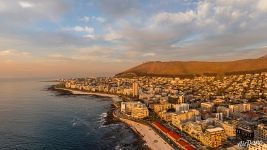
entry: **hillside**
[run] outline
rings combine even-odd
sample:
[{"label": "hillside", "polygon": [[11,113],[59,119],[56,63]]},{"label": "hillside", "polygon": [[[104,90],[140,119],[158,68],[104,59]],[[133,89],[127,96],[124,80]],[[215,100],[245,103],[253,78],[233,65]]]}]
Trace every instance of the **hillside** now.
[{"label": "hillside", "polygon": [[267,71],[267,58],[266,56],[255,59],[247,59],[234,61],[218,62],[212,62],[190,61],[179,61],[163,62],[157,61],[147,62],[132,68],[116,75],[121,77],[128,76],[139,76],[143,75],[152,76],[183,76],[192,75],[215,74],[232,74],[247,73],[256,72]]}]

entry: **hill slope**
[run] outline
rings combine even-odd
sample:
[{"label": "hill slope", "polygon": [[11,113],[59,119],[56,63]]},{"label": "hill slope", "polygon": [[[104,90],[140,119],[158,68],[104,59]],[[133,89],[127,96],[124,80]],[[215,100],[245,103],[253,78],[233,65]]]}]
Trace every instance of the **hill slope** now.
[{"label": "hill slope", "polygon": [[177,76],[190,75],[213,74],[228,74],[248,72],[254,72],[267,71],[267,58],[265,57],[260,57],[262,58],[254,59],[247,59],[234,61],[220,62],[212,62],[190,61],[178,61],[164,62],[156,61],[144,63],[135,67],[118,74],[116,76],[134,76],[138,75],[159,76]]}]

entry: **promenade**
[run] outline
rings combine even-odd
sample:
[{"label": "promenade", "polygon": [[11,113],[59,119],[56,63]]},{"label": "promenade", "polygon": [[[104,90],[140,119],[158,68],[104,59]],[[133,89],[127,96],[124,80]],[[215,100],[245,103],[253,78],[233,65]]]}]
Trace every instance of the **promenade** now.
[{"label": "promenade", "polygon": [[174,148],[173,148],[160,137],[152,128],[146,125],[133,121],[126,119],[120,118],[120,120],[124,122],[130,126],[134,130],[140,134],[140,136],[142,136],[144,141],[145,141],[147,146],[153,150],[174,150]]},{"label": "promenade", "polygon": [[75,95],[93,95],[107,97],[114,98],[118,98],[118,96],[116,95],[101,93],[88,92],[84,91],[76,90],[65,88],[58,88],[56,89],[64,90],[68,91]]}]

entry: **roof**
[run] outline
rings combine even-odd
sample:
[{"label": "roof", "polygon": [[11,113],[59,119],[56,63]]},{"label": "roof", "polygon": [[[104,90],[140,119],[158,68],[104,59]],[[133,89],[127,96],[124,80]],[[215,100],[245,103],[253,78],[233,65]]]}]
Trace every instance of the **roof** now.
[{"label": "roof", "polygon": [[213,132],[222,131],[224,130],[220,127],[214,127],[216,128],[206,129],[208,132]]}]

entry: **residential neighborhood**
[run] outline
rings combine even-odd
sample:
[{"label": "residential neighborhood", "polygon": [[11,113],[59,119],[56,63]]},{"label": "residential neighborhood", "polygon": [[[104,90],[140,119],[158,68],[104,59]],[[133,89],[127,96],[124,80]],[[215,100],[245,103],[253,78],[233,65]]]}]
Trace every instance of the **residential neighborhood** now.
[{"label": "residential neighborhood", "polygon": [[[214,149],[227,149],[231,150],[240,149],[249,149],[253,150],[260,147],[264,146],[263,144],[259,145],[250,144],[250,147],[237,146],[241,141],[254,140],[263,142],[267,142],[267,105],[266,101],[267,95],[267,84],[263,81],[267,80],[267,73],[263,73],[247,74],[236,75],[198,76],[186,78],[154,77],[139,77],[127,78],[109,77],[87,78],[63,79],[61,83],[64,88],[90,92],[95,93],[103,93],[115,95],[122,97],[122,101],[120,105],[120,113],[128,117],[139,120],[147,120],[152,124],[156,122],[158,126],[163,126],[178,135],[194,149],[203,149],[207,148]],[[187,148],[177,145],[183,149]]]}]

